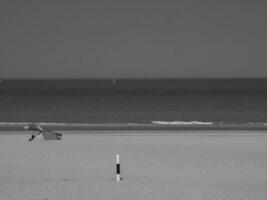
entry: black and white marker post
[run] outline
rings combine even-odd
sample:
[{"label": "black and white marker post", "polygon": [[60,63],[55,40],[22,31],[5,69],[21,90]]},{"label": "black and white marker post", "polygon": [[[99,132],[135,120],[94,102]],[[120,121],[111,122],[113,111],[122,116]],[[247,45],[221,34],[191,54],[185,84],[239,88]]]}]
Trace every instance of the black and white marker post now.
[{"label": "black and white marker post", "polygon": [[120,157],[118,153],[116,156],[116,180],[118,183],[121,179],[120,174]]}]

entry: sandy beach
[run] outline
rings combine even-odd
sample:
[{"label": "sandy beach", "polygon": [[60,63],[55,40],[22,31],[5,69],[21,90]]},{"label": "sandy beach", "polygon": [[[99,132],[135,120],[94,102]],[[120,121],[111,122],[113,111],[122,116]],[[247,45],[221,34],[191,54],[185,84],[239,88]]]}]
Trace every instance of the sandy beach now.
[{"label": "sandy beach", "polygon": [[[232,199],[237,200],[260,200],[267,199],[267,132],[247,131],[123,131],[119,132],[113,131],[63,131],[63,141],[40,141],[28,142],[29,134],[25,132],[1,131],[0,138],[0,200],[63,200],[114,199],[119,200],[132,199],[136,200],[141,199],[165,199],[228,200]],[[117,184],[115,180],[115,157],[118,152],[121,158],[121,168],[123,180]]]}]

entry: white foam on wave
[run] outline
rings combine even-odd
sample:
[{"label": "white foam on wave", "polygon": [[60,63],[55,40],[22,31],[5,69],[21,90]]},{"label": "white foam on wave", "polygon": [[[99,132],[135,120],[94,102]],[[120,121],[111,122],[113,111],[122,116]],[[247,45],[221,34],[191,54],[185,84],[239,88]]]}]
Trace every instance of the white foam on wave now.
[{"label": "white foam on wave", "polygon": [[189,122],[185,121],[152,121],[153,124],[168,125],[210,125],[214,124],[213,122],[209,122],[193,121],[187,121]]}]

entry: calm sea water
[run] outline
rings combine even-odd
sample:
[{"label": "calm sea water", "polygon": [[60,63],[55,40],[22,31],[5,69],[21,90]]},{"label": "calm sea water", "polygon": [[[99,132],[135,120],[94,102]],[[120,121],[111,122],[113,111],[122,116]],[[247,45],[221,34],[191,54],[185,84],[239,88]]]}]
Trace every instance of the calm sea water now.
[{"label": "calm sea water", "polygon": [[59,122],[70,123],[152,123],[156,121],[173,122],[188,122],[192,121],[209,122],[238,123],[263,122],[267,122],[267,79],[192,79],[194,80],[186,79],[182,80],[116,80],[116,82],[109,80],[3,80],[0,84],[0,122],[50,122],[55,123]]}]

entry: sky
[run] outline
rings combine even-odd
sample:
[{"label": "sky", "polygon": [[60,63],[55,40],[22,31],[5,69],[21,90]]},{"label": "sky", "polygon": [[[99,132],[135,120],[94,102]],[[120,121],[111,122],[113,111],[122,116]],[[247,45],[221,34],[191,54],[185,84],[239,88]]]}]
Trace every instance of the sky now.
[{"label": "sky", "polygon": [[158,1],[97,0],[84,1],[74,0],[34,1],[0,0],[0,78],[35,78],[153,78],[213,78],[220,77],[224,78],[241,77],[267,77],[267,2],[258,0],[226,0],[222,1],[212,0],[176,0],[170,1],[166,0]]}]

